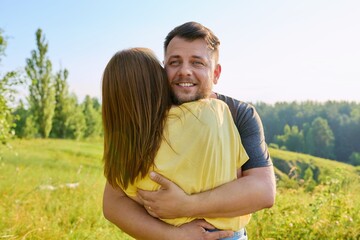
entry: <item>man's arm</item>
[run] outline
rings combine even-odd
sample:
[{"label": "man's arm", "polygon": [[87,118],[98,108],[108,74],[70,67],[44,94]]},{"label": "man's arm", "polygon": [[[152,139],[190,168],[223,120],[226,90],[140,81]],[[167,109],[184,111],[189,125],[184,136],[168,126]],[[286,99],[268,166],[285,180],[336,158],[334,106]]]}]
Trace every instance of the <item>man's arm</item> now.
[{"label": "man's arm", "polygon": [[[191,203],[193,205],[196,216],[209,217],[231,217],[249,214],[263,209],[272,207],[275,201],[276,190],[276,186],[274,173],[272,165],[269,167],[254,168],[243,172],[243,176],[236,180],[209,191],[196,195],[192,196]],[[194,203],[201,203],[194,206]]]},{"label": "man's arm", "polygon": [[152,211],[148,212],[154,216],[165,218],[186,217],[232,217],[249,214],[265,208],[271,208],[275,202],[276,186],[274,173],[272,165],[267,167],[254,168],[242,172],[242,177],[211,190],[204,192],[191,195],[188,195],[175,184],[158,174],[154,176],[150,175],[153,180],[159,183],[162,187],[159,191],[153,192],[139,190],[139,195],[144,202],[144,206],[150,206]]},{"label": "man's arm", "polygon": [[196,239],[213,240],[232,236],[233,232],[229,231],[211,232],[213,233],[206,232],[205,229],[213,229],[215,228],[204,220],[197,220],[183,225],[179,227],[175,227],[149,215],[146,211],[143,206],[126,196],[124,192],[120,189],[115,189],[108,183],[106,183],[103,198],[103,211],[105,218],[114,224],[126,233],[137,239],[150,239],[148,240],[157,239],[186,239],[191,240]]}]

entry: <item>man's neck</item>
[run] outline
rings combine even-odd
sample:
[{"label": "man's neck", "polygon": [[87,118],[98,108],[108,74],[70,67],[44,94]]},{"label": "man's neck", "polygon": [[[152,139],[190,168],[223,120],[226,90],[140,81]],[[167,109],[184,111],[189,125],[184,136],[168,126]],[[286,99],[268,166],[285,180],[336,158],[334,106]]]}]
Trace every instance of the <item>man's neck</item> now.
[{"label": "man's neck", "polygon": [[212,92],[210,96],[210,98],[218,98],[216,93],[214,92]]}]

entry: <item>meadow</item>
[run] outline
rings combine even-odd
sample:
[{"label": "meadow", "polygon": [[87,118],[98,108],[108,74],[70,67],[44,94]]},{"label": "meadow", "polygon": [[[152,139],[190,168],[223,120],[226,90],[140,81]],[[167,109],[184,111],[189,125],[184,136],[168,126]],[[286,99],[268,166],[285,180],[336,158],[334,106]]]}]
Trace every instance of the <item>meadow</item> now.
[{"label": "meadow", "polygon": [[[102,171],[102,140],[81,141],[63,140],[49,140],[34,139],[30,140],[15,140],[10,142],[11,148],[0,147],[0,239],[132,239],[104,219],[102,212],[102,193],[105,182]],[[306,155],[271,149],[271,153],[276,169],[278,184],[276,203],[273,208],[260,211],[254,214],[250,223],[247,228],[250,239],[360,239],[360,189],[359,170],[349,165],[333,161],[321,159]]]},{"label": "meadow", "polygon": [[6,149],[1,152],[2,158],[0,165],[0,194],[1,198],[0,211],[0,239],[131,239],[105,220],[102,214],[102,193],[105,182],[102,172],[102,165],[101,161],[102,149],[101,141],[80,142],[68,140],[36,140],[18,140],[10,143],[12,150]]}]

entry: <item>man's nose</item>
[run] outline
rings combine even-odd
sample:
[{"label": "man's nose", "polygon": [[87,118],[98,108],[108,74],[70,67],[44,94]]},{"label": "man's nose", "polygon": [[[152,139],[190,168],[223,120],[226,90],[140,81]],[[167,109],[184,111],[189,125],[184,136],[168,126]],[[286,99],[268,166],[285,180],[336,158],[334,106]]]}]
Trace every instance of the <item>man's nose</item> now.
[{"label": "man's nose", "polygon": [[191,70],[191,66],[187,63],[183,63],[180,67],[178,74],[181,76],[190,76],[192,72]]}]

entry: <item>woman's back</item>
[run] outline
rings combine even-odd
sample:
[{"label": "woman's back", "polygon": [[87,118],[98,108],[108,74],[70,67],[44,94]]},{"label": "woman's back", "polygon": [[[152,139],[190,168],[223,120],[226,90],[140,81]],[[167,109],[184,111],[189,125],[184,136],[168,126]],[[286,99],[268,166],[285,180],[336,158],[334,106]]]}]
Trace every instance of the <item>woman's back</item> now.
[{"label": "woman's back", "polygon": [[[202,100],[186,103],[178,107],[174,107],[170,110],[166,124],[162,143],[157,153],[155,160],[155,165],[151,170],[158,172],[178,185],[188,194],[205,191],[214,188],[237,178],[237,170],[249,159],[241,143],[239,134],[234,124],[229,110],[226,104],[219,100],[215,99],[204,99]],[[241,219],[239,218],[205,219],[220,229],[230,229],[237,230],[243,227],[247,223],[249,216]],[[135,197],[137,188],[148,190],[157,190],[160,186],[153,181],[147,176],[143,178],[138,177],[133,185],[131,185],[124,191],[131,197]],[[179,218],[175,219],[165,219],[163,220],[173,225],[180,225],[186,222],[193,220],[193,218]]]}]

